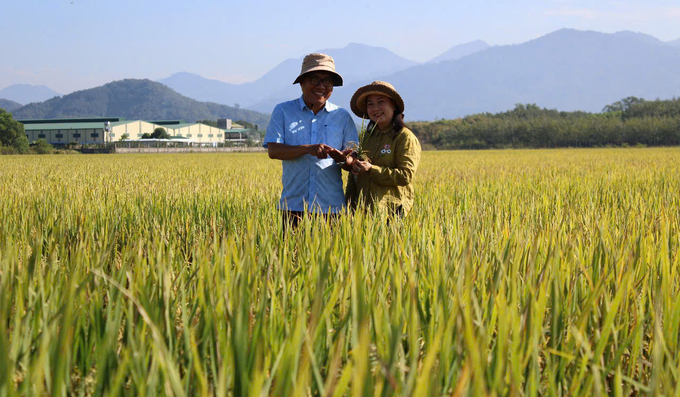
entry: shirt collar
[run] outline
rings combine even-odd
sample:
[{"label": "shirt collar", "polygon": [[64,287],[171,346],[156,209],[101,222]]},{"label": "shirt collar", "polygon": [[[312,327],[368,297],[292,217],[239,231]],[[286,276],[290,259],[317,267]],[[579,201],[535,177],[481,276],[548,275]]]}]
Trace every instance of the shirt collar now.
[{"label": "shirt collar", "polygon": [[380,132],[384,134],[392,132],[394,130],[392,125],[390,124],[385,130],[381,129],[378,125],[377,128]]},{"label": "shirt collar", "polygon": [[[322,111],[331,112],[339,108],[338,107],[338,106],[329,102],[330,101],[326,101],[324,108],[321,109]],[[302,95],[301,95],[298,100],[300,109],[303,110],[307,108]]]}]

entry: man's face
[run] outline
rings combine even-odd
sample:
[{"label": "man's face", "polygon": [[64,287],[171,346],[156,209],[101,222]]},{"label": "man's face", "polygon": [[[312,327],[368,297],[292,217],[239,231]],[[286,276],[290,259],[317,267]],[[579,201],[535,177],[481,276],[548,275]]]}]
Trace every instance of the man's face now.
[{"label": "man's face", "polygon": [[[324,106],[326,102],[331,96],[333,89],[332,80],[333,82],[333,76],[331,73],[319,71],[321,72],[311,72],[304,76],[300,84],[302,91],[305,103],[313,105],[313,110],[317,110]],[[326,86],[330,81],[330,87]],[[312,84],[316,82],[316,85]]]}]

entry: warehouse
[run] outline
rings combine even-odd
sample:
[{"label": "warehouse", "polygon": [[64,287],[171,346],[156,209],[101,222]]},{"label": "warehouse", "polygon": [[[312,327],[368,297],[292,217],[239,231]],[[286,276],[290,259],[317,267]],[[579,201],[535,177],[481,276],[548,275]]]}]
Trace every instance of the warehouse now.
[{"label": "warehouse", "polygon": [[[119,141],[125,137],[130,140],[140,140],[144,134],[152,134],[155,129],[159,127],[165,128],[170,136],[175,136],[189,139],[195,143],[202,144],[224,143],[225,131],[221,129],[198,123],[185,123],[181,121],[172,121],[156,122],[137,120],[128,121],[123,118],[109,117],[102,118],[39,119],[35,120],[19,120],[24,126],[29,142],[33,142],[42,139],[53,145],[63,145],[74,142],[85,144],[98,144]],[[105,136],[104,129],[107,122],[111,125],[109,135]]]},{"label": "warehouse", "polygon": [[196,142],[203,143],[224,142],[224,130],[204,124],[196,123],[186,123],[181,122],[174,124],[159,124],[166,129],[171,136],[186,138],[188,138]]}]

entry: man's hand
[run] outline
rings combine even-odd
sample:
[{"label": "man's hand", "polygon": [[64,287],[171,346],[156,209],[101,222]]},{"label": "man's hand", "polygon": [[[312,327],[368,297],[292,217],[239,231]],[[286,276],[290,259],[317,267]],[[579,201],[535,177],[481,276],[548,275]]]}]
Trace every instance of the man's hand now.
[{"label": "man's hand", "polygon": [[359,175],[368,172],[371,168],[372,166],[370,162],[361,160],[355,159],[352,164],[352,173],[356,175]]},{"label": "man's hand", "polygon": [[328,146],[324,144],[312,144],[314,145],[309,145],[307,146],[308,154],[312,156],[316,157],[319,159],[324,159],[328,157],[327,150]]},{"label": "man's hand", "polygon": [[348,157],[351,152],[351,149],[348,149],[342,152],[332,147],[328,146],[326,146],[326,152],[334,161],[338,162],[342,162],[346,161]]}]

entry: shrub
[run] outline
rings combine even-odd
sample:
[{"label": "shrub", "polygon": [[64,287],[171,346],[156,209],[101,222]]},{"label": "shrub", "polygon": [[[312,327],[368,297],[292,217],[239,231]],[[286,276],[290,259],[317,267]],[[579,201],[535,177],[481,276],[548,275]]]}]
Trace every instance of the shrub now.
[{"label": "shrub", "polygon": [[53,151],[53,146],[44,140],[40,139],[36,141],[32,147],[36,154],[51,154]]},{"label": "shrub", "polygon": [[18,152],[16,148],[9,146],[0,146],[0,155],[13,155],[18,154]]},{"label": "shrub", "polygon": [[29,144],[28,139],[25,134],[22,133],[15,138],[12,145],[17,151],[17,153],[22,154],[27,154],[29,151]]}]

